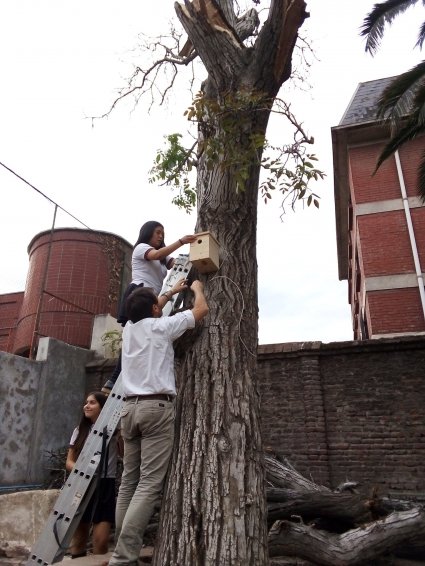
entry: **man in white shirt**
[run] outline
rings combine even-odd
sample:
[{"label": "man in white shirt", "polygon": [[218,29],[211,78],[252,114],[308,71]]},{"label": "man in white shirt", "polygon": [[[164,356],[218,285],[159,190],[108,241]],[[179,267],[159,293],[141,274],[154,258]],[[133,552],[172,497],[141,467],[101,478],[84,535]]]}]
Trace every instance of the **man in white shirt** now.
[{"label": "man in white shirt", "polygon": [[[136,565],[142,545],[144,533],[162,489],[172,451],[174,436],[174,400],[176,393],[174,371],[174,358],[173,341],[207,315],[208,309],[201,281],[194,281],[190,287],[194,294],[194,304],[192,309],[178,313],[174,316],[161,318],[163,302],[171,298],[166,295],[158,298],[151,289],[144,287],[136,289],[129,297],[126,304],[129,320],[123,330],[122,357],[122,377],[126,401],[122,412],[121,433],[124,440],[123,471],[116,509],[116,530],[117,544],[109,562],[110,566],[121,565]],[[181,282],[176,287],[176,293],[185,285]]]}]

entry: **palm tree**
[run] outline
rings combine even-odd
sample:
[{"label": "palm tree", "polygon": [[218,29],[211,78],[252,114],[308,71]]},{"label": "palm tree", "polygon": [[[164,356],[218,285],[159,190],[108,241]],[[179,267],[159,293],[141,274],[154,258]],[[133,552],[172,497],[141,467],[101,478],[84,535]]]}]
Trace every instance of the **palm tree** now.
[{"label": "palm tree", "polygon": [[[386,88],[378,100],[377,117],[389,121],[391,128],[391,137],[378,158],[376,169],[390,156],[406,142],[413,139],[425,131],[425,60],[411,69],[395,78]],[[387,0],[379,4],[375,4],[371,12],[366,16],[361,29],[361,35],[366,37],[366,44],[365,49],[373,56],[377,50],[384,33],[386,24],[391,24],[394,19],[410,7],[416,4],[418,0]],[[424,150],[418,172],[418,190],[423,202],[425,202],[425,152]],[[425,21],[420,27],[416,46],[421,49],[425,39]]]}]

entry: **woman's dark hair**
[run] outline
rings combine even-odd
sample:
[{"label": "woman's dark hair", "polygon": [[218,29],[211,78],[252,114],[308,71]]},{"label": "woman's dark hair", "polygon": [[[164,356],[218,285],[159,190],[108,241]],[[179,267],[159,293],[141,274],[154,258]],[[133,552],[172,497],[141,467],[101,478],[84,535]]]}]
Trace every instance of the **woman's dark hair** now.
[{"label": "woman's dark hair", "polygon": [[[73,449],[75,453],[75,457],[77,458],[81,452],[85,442],[89,434],[91,427],[93,423],[89,418],[85,416],[84,411],[82,417],[78,426],[78,434],[73,446]],[[95,391],[88,394],[86,400],[89,396],[93,396],[102,408],[106,404],[107,396],[103,393],[99,391]]]},{"label": "woman's dark hair", "polygon": [[[140,230],[138,238],[134,246],[134,249],[138,245],[142,243],[148,244],[152,237],[155,229],[159,226],[163,228],[163,226],[160,222],[154,221],[148,221],[143,224]],[[159,260],[164,265],[166,265],[166,258]],[[165,247],[164,241],[160,244],[160,248]]]},{"label": "woman's dark hair", "polygon": [[130,294],[126,302],[126,310],[128,318],[134,323],[146,318],[152,317],[152,309],[153,305],[158,303],[158,300],[154,292],[149,288],[143,287],[139,287]]}]

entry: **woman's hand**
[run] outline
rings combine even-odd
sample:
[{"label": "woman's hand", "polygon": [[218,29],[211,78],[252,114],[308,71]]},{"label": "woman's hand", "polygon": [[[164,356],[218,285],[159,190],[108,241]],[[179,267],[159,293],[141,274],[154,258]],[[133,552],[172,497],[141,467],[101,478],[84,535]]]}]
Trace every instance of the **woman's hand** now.
[{"label": "woman's hand", "polygon": [[179,238],[179,241],[182,245],[192,243],[196,240],[197,237],[196,234],[194,235],[186,235],[181,238]]}]

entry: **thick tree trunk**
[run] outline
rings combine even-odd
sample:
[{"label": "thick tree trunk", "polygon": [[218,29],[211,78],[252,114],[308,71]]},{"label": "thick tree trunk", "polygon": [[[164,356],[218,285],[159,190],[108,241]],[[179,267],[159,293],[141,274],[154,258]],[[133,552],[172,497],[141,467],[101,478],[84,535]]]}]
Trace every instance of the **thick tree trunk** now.
[{"label": "thick tree trunk", "polygon": [[[254,51],[246,49],[236,30],[243,29],[235,16],[232,0],[195,0],[175,5],[177,14],[208,73],[204,88],[205,98],[204,114],[200,122],[200,146],[204,150],[199,160],[197,181],[198,215],[196,231],[210,230],[220,244],[220,266],[218,272],[200,277],[204,282],[210,312],[181,363],[177,413],[177,436],[161,518],[159,538],[154,558],[154,566],[195,566],[267,566],[268,560],[265,486],[259,420],[259,398],[254,381],[256,374],[258,309],[257,290],[256,234],[259,175],[262,147],[239,166],[233,159],[250,147],[251,135],[264,137],[273,99],[286,75],[282,66],[287,70],[298,29],[305,17],[303,0],[295,0],[290,3],[273,0],[268,32],[279,36],[267,50],[260,50],[264,66]],[[286,11],[291,11],[291,27],[285,29]],[[267,39],[267,32],[262,34],[262,46]]]},{"label": "thick tree trunk", "polygon": [[[265,493],[259,420],[259,398],[253,379],[256,374],[257,314],[256,218],[258,167],[253,171],[244,191],[237,193],[232,177],[217,165],[210,170],[205,169],[198,177],[199,195],[197,231],[212,230],[220,245],[220,267],[217,273],[203,276],[210,312],[191,350],[187,352],[180,370],[178,448],[174,455],[162,517],[163,523],[155,564],[208,565],[266,565],[268,561]],[[253,122],[258,119],[254,113]]]}]

